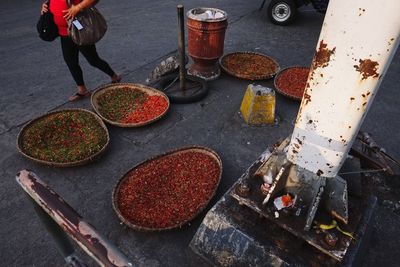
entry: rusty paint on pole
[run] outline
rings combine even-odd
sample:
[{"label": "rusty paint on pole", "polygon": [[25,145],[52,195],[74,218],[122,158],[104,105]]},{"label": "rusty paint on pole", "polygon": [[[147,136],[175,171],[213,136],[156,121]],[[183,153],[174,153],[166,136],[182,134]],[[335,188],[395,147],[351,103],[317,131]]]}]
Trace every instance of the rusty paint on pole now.
[{"label": "rusty paint on pole", "polygon": [[288,151],[287,156],[290,161],[299,166],[324,177],[335,177],[340,169],[356,137],[367,112],[371,105],[382,80],[399,44],[400,26],[400,17],[398,13],[400,6],[400,0],[387,0],[383,1],[369,0],[336,0],[330,2],[327,10],[303,97]]},{"label": "rusty paint on pole", "polygon": [[96,231],[94,227],[89,224],[70,206],[55,192],[47,185],[38,178],[33,172],[26,170],[22,170],[17,174],[16,179],[21,186],[36,203],[74,240],[75,240],[82,249],[102,266],[111,266],[120,267],[125,266],[129,267],[133,265],[125,255],[123,254],[112,244]]}]

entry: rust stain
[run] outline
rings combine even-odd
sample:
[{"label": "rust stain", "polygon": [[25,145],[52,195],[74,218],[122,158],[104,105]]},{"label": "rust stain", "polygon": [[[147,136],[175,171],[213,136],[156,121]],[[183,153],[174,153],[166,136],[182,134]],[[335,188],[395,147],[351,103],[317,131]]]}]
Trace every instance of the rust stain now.
[{"label": "rust stain", "polygon": [[311,95],[310,95],[306,93],[305,92],[304,97],[305,102],[306,106],[310,101],[311,103]]},{"label": "rust stain", "polygon": [[325,67],[329,65],[329,63],[331,55],[335,53],[336,47],[335,47],[332,49],[331,50],[327,48],[327,45],[322,39],[319,44],[318,52],[317,50],[313,61],[313,69],[315,69],[321,67]]},{"label": "rust stain", "polygon": [[365,60],[360,59],[359,62],[361,64],[357,65],[354,65],[354,68],[359,72],[362,74],[362,80],[364,80],[370,77],[375,78],[379,77],[379,75],[377,72],[377,68],[379,65],[379,63],[375,61],[373,61],[369,59],[363,59]]}]

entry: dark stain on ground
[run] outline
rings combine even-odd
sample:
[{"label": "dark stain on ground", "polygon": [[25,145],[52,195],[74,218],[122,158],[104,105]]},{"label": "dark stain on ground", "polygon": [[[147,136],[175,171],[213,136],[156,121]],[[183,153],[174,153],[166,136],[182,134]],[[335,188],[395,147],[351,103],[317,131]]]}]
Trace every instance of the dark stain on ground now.
[{"label": "dark stain on ground", "polygon": [[377,68],[379,65],[379,63],[375,61],[373,61],[369,59],[363,59],[365,60],[360,59],[359,62],[361,64],[357,65],[354,65],[354,68],[359,72],[362,74],[362,80],[364,80],[370,77],[375,78],[379,77],[379,75],[377,72]]},{"label": "dark stain on ground", "polygon": [[323,171],[319,169],[316,174],[319,176],[321,176],[324,172]]}]

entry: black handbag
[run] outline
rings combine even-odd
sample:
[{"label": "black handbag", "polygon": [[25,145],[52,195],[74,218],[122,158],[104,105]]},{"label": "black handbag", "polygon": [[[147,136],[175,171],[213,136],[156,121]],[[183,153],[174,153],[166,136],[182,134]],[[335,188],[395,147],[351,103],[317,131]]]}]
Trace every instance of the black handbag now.
[{"label": "black handbag", "polygon": [[[98,42],[104,35],[107,30],[107,24],[105,19],[99,11],[93,6],[81,10],[72,21],[69,21],[68,33],[73,42],[80,46],[85,45],[92,45]],[[69,6],[71,1],[67,0]],[[79,27],[76,26],[78,22]]]},{"label": "black handbag", "polygon": [[49,10],[41,15],[38,22],[37,23],[37,30],[39,34],[39,36],[42,40],[50,42],[54,40],[59,36],[58,29],[57,25],[55,24],[53,15],[50,11],[50,1],[47,2],[47,3]]}]

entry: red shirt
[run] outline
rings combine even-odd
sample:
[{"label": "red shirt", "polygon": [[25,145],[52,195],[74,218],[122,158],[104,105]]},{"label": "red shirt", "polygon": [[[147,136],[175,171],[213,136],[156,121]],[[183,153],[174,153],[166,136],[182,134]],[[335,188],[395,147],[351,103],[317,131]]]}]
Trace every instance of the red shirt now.
[{"label": "red shirt", "polygon": [[[50,10],[54,17],[54,21],[58,28],[59,35],[62,36],[68,36],[68,24],[64,17],[63,18],[64,14],[62,11],[66,10],[69,8],[66,0],[50,0]],[[75,5],[79,4],[82,0],[70,0],[71,4]]]}]

